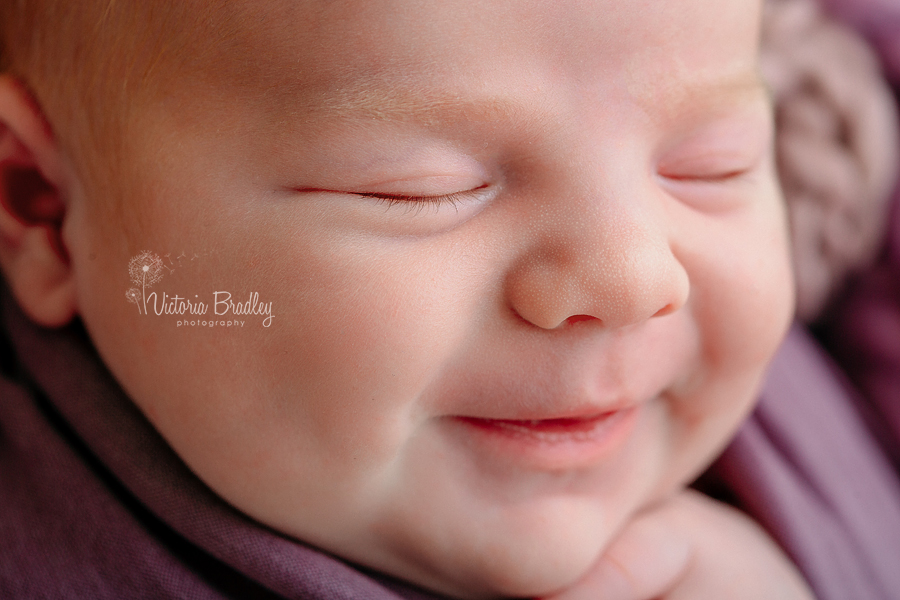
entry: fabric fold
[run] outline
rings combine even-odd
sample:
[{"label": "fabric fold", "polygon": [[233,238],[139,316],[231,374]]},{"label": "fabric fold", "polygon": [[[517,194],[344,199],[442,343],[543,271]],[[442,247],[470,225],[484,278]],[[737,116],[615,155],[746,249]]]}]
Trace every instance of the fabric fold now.
[{"label": "fabric fold", "polygon": [[820,600],[853,598],[857,600],[896,598],[900,590],[900,486],[892,467],[855,407],[859,399],[838,369],[804,329],[794,327],[773,362],[758,407],[713,469],[739,497],[742,506],[782,544],[811,582]]},{"label": "fabric fold", "polygon": [[[42,481],[66,481],[71,472],[89,470],[92,455],[105,473],[96,469],[66,486],[75,493],[92,488],[76,511],[60,515],[49,509],[45,518],[58,521],[63,528],[70,521],[87,523],[101,532],[102,539],[129,544],[141,557],[125,557],[113,547],[91,556],[106,575],[118,572],[127,584],[127,571],[143,563],[169,571],[157,554],[176,553],[175,563],[184,568],[185,556],[177,557],[179,545],[196,556],[190,568],[170,575],[177,583],[172,597],[263,597],[395,600],[402,597],[347,564],[269,530],[230,507],[197,479],[173,452],[128,399],[98,359],[84,334],[76,326],[60,331],[45,330],[32,325],[11,302],[3,303],[8,330],[24,371],[38,389],[31,393],[45,396],[49,411],[55,411],[72,434],[67,441],[65,433],[43,426],[35,439],[48,438],[47,446],[68,444],[57,463],[40,456],[36,469]],[[187,591],[185,580],[198,578],[220,593]],[[22,392],[3,396],[3,406],[23,401]],[[73,570],[56,572],[56,579],[83,579]],[[160,523],[143,519],[136,508],[142,507]],[[52,420],[53,416],[32,414],[29,419]],[[144,596],[123,596],[120,591],[104,597],[115,598]],[[32,567],[42,559],[37,555],[31,557]],[[103,513],[116,509],[115,520]],[[33,451],[44,455],[43,443]],[[77,561],[77,569],[90,567]],[[122,487],[119,494],[109,485]],[[73,553],[78,540],[71,540]]]}]

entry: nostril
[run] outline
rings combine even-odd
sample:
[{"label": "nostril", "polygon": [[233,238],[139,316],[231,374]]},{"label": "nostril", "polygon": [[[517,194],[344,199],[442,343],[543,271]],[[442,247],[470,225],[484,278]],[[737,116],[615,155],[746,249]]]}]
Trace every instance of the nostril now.
[{"label": "nostril", "polygon": [[676,310],[674,305],[670,303],[665,306],[656,312],[652,317],[658,317],[667,315],[672,313]]},{"label": "nostril", "polygon": [[596,317],[584,314],[575,315],[571,316],[566,319],[566,323],[570,324],[574,324],[580,322],[592,320],[599,321]]}]

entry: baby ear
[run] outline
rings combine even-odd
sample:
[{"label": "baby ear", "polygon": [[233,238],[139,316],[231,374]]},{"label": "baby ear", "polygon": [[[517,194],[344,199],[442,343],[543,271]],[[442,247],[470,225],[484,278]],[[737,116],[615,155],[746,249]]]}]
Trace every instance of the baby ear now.
[{"label": "baby ear", "polygon": [[61,236],[61,227],[67,210],[63,191],[62,155],[38,106],[22,84],[10,76],[0,74],[0,267],[21,308],[36,322],[47,327],[57,327],[67,324],[76,312],[75,283],[68,255]]}]

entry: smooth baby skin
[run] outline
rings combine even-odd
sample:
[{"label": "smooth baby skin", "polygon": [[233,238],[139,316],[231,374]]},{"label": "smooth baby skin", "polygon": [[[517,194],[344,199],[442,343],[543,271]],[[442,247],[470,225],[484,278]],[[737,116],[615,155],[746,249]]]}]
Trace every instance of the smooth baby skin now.
[{"label": "smooth baby skin", "polygon": [[[105,198],[30,118],[7,79],[0,113],[23,148],[20,158],[52,183],[66,209],[61,231],[67,262],[45,252],[38,263],[50,274],[36,292],[16,265],[41,239],[22,245],[9,218],[2,259],[16,296],[34,319],[53,326],[79,313],[103,359],[142,411],[196,474],[224,499],[260,522],[359,564],[459,597],[530,596],[557,592],[580,580],[637,515],[665,504],[719,452],[751,407],[765,369],[789,323],[792,299],[783,209],[773,167],[771,108],[757,69],[759,3],[740,0],[498,2],[443,1],[299,2],[278,0],[207,7],[211,18],[228,25],[228,41],[185,56],[161,81],[159,96],[134,109],[117,159],[126,165],[128,197]],[[129,259],[143,250],[177,253],[186,247],[208,252],[190,274],[195,293],[260,293],[277,316],[269,327],[180,328],[138,315],[124,297]]]},{"label": "smooth baby skin", "polygon": [[602,556],[579,582],[541,600],[697,600],[813,600],[814,596],[793,565],[760,526],[736,509],[714,501],[692,490],[686,490],[636,516],[613,541]]}]

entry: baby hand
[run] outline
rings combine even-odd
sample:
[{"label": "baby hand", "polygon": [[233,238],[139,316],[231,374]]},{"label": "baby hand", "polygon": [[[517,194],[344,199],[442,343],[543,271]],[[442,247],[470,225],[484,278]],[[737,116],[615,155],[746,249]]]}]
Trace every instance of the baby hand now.
[{"label": "baby hand", "polygon": [[573,586],[545,600],[785,600],[810,600],[814,597],[797,570],[785,555],[757,524],[738,511],[691,490],[686,490],[660,505],[635,517],[618,536],[588,574]]}]

